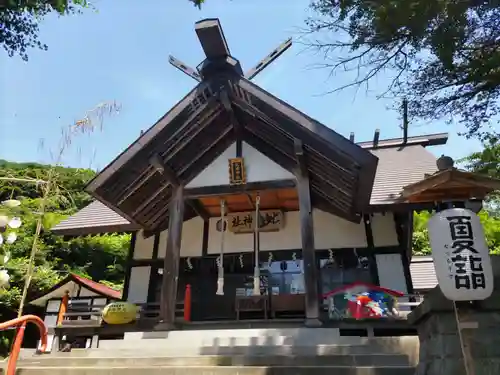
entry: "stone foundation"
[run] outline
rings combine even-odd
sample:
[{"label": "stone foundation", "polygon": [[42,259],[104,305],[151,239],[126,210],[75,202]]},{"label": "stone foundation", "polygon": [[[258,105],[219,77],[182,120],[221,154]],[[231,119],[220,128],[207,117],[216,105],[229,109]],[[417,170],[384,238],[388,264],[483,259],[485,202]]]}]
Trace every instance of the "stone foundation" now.
[{"label": "stone foundation", "polygon": [[[457,324],[452,302],[445,298],[438,287],[437,287],[427,295],[423,303],[416,308],[408,317],[410,323],[417,326],[420,343],[419,363],[417,368],[416,375],[466,375]],[[466,357],[471,359],[468,363],[469,375],[500,375],[500,288],[499,286],[488,300],[473,303],[461,303],[457,304]],[[495,284],[500,286],[500,279],[496,279]]]}]

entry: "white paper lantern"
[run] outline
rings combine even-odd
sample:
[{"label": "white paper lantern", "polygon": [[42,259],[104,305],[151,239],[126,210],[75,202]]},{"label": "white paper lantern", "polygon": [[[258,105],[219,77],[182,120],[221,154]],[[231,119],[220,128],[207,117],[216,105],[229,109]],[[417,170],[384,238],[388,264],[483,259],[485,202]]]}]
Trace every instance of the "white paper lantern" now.
[{"label": "white paper lantern", "polygon": [[14,217],[8,222],[8,226],[11,228],[16,229],[20,227],[22,223],[21,219],[18,217]]},{"label": "white paper lantern", "polygon": [[3,227],[7,226],[8,222],[9,222],[9,218],[8,217],[4,215],[0,215],[0,227]]},{"label": "white paper lantern", "polygon": [[3,266],[9,261],[10,257],[10,253],[5,253],[4,255],[0,254],[0,266]]},{"label": "white paper lantern", "polygon": [[428,222],[429,237],[436,274],[439,286],[446,298],[457,301],[463,301],[482,300],[490,297],[493,291],[493,275],[490,256],[483,229],[478,216],[470,210],[459,208],[455,208],[442,211],[434,215]]},{"label": "white paper lantern", "polygon": [[17,234],[15,232],[11,232],[7,235],[6,242],[7,244],[11,244],[15,242],[17,238]]},{"label": "white paper lantern", "polygon": [[9,199],[2,202],[3,205],[7,207],[12,208],[17,207],[21,205],[21,202],[18,200],[13,199]]},{"label": "white paper lantern", "polygon": [[0,270],[0,288],[5,287],[7,287],[9,283],[10,277],[7,271],[8,270]]}]

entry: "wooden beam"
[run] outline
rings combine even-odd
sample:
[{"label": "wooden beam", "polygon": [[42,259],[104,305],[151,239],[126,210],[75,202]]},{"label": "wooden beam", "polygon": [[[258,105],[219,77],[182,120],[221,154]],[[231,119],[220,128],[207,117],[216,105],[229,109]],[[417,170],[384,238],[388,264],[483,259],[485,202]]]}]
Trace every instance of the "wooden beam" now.
[{"label": "wooden beam", "polygon": [[313,218],[309,179],[305,162],[302,142],[296,139],[294,142],[294,147],[297,159],[298,168],[296,173],[298,194],[299,198],[299,206],[301,230],[302,249],[304,273],[306,314],[306,325],[313,327],[322,326],[319,317],[318,266],[316,262],[315,251]]},{"label": "wooden beam", "polygon": [[219,93],[219,98],[224,108],[227,112],[229,114],[231,123],[233,126],[237,140],[242,140],[243,127],[241,123],[238,119],[233,109],[230,97],[227,89],[223,88]]},{"label": "wooden beam", "polygon": [[[147,131],[90,182],[85,190],[92,194],[98,188],[102,185],[118,170],[124,166],[153,139],[157,137],[159,133],[163,131],[165,127],[171,123],[180,115],[191,106],[193,102],[205,92],[210,92],[210,82],[203,82],[197,86],[177,104],[151,128]],[[194,117],[206,107],[208,103],[195,110]],[[189,120],[183,123],[183,126],[189,124]]]},{"label": "wooden beam", "polygon": [[206,56],[209,59],[215,59],[225,57],[230,55],[229,49],[223,32],[220,24],[219,19],[204,19],[195,23],[195,30]]},{"label": "wooden beam", "polygon": [[256,66],[246,73],[245,78],[251,80],[263,70],[280,56],[288,49],[292,46],[292,38],[289,38],[275,49],[258,63]]},{"label": "wooden beam", "polygon": [[[219,114],[221,110],[214,96],[208,98],[207,102],[194,111],[185,122],[167,137],[169,139],[177,140],[166,148],[166,143],[162,144],[162,154],[167,155],[172,158],[181,146],[182,148],[191,141],[211,120]],[[157,172],[151,168],[147,168],[137,175],[137,177],[128,182],[128,186],[118,195],[118,207],[130,196],[145,183]],[[163,138],[159,131],[155,135],[158,139]],[[196,131],[193,136],[193,127]],[[141,148],[146,146],[142,145]]]},{"label": "wooden beam", "polygon": [[178,186],[179,182],[176,174],[164,161],[158,153],[155,153],[150,159],[149,161],[152,166],[156,169],[156,171],[164,175],[170,183],[174,186]]},{"label": "wooden beam", "polygon": [[198,198],[211,196],[230,195],[246,193],[250,191],[269,190],[288,188],[295,187],[297,182],[293,179],[285,179],[283,180],[279,180],[258,182],[248,183],[244,185],[223,185],[194,188],[189,188],[185,189],[185,194],[186,198]]},{"label": "wooden beam", "polygon": [[167,242],[166,251],[163,268],[163,276],[161,290],[161,295],[160,316],[165,329],[172,329],[174,326],[179,268],[181,241],[184,213],[184,204],[183,187],[179,186],[174,190],[173,198],[169,204],[169,221]]},{"label": "wooden beam", "polygon": [[197,72],[192,68],[185,64],[181,61],[174,57],[174,56],[170,55],[169,58],[169,63],[173,66],[192,78],[199,82],[202,80],[198,72]]}]

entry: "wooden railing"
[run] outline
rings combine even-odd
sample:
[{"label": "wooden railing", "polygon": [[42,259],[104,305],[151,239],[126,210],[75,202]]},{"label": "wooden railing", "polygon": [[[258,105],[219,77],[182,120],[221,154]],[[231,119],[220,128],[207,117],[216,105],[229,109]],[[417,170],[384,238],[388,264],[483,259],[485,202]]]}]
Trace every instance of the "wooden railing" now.
[{"label": "wooden railing", "polygon": [[0,330],[10,329],[16,329],[16,333],[14,341],[7,365],[6,375],[15,375],[17,362],[21,348],[27,323],[34,323],[38,327],[40,335],[41,344],[39,350],[42,353],[46,351],[47,345],[47,337],[48,331],[43,321],[39,317],[32,315],[28,315],[1,323],[0,324]]},{"label": "wooden railing", "polygon": [[[80,305],[73,307],[69,298],[63,298],[57,322],[57,326],[63,326],[67,327],[76,326],[100,326],[102,323],[102,311],[106,305],[92,305],[84,306]],[[151,321],[156,322],[160,320],[160,303],[155,302],[153,303],[136,304],[139,308],[139,313],[136,320],[140,322],[146,322]],[[191,322],[191,286],[187,285],[185,290],[184,301],[176,301],[176,306],[175,315],[176,319],[182,319],[186,322]]]}]

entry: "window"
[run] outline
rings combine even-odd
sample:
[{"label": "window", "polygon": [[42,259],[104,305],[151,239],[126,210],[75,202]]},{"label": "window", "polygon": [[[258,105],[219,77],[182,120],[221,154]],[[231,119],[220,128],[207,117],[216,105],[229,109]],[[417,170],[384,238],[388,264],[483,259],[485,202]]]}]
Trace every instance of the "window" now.
[{"label": "window", "polygon": [[303,274],[303,263],[302,259],[297,259],[296,261],[292,260],[280,261],[273,262],[268,268],[268,264],[264,264],[265,267],[269,276],[269,289],[272,294],[301,294],[305,293],[305,290]]}]

